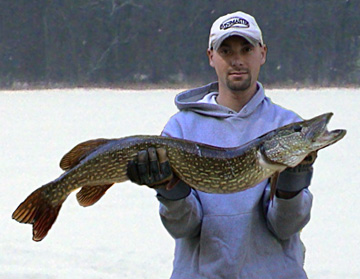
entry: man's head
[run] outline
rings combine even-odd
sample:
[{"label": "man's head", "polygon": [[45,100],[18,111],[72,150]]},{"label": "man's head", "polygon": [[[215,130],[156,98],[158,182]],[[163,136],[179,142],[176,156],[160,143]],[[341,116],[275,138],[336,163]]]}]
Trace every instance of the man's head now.
[{"label": "man's head", "polygon": [[261,32],[253,17],[242,12],[236,12],[236,13],[225,15],[216,20],[213,25],[210,32],[208,54],[210,64],[215,70],[217,74],[219,83],[219,91],[221,95],[223,92],[228,91],[239,94],[235,92],[242,92],[250,96],[256,93],[257,81],[261,66],[265,63],[266,57],[267,49],[263,42]]},{"label": "man's head", "polygon": [[217,50],[225,39],[231,36],[241,36],[254,45],[257,44],[263,45],[262,33],[259,27],[256,22],[255,18],[250,15],[240,11],[225,15],[217,19],[213,24],[210,31],[209,42],[208,48],[211,49]]}]

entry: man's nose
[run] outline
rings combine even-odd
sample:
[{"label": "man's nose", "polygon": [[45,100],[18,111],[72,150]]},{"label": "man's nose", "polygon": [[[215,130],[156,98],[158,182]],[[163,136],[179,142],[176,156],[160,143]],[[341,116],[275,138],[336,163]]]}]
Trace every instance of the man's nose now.
[{"label": "man's nose", "polygon": [[234,54],[231,58],[231,65],[234,66],[242,66],[243,64],[243,59],[241,55],[239,54]]}]

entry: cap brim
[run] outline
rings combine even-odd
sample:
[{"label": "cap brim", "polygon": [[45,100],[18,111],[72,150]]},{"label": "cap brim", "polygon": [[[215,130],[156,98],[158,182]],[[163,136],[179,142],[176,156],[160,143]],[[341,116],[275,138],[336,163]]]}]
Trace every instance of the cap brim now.
[{"label": "cap brim", "polygon": [[224,34],[221,36],[215,41],[212,44],[213,49],[217,50],[221,45],[224,40],[232,36],[239,36],[245,38],[248,42],[254,46],[256,46],[259,42],[259,41],[251,37],[239,32],[235,31],[234,31],[232,32],[231,32]]}]

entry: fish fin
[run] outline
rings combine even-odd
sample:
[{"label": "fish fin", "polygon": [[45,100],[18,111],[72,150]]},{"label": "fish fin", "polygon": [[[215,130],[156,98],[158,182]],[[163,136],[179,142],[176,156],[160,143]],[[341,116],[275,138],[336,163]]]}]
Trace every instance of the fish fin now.
[{"label": "fish fin", "polygon": [[83,186],[80,191],[76,194],[77,199],[80,205],[84,207],[90,206],[97,202],[106,192],[113,184],[108,184],[110,185],[89,186]]},{"label": "fish fin", "polygon": [[12,215],[12,218],[21,223],[26,223],[33,224],[33,241],[40,241],[46,236],[48,232],[51,228],[57,217],[60,209],[64,200],[61,201],[58,205],[54,206],[49,203],[44,196],[42,192],[45,188],[41,187],[28,196],[25,201],[21,203]]},{"label": "fish fin", "polygon": [[77,145],[64,155],[60,162],[60,167],[65,171],[70,169],[77,165],[79,162],[92,152],[96,150],[99,147],[109,142],[111,140],[107,139],[94,139],[96,140],[91,140],[81,143]]},{"label": "fish fin", "polygon": [[277,182],[280,172],[276,172],[271,176],[270,181],[270,200],[272,204],[273,202],[273,200],[276,192],[276,188]]}]

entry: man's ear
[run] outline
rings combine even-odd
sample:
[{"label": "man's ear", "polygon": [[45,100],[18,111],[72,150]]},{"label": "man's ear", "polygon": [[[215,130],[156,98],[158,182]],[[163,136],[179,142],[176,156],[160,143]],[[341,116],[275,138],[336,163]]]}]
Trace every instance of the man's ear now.
[{"label": "man's ear", "polygon": [[207,54],[209,61],[210,66],[213,67],[214,67],[213,62],[213,54],[214,50],[212,49],[207,49]]},{"label": "man's ear", "polygon": [[261,52],[262,58],[261,56],[262,62],[261,60],[261,65],[264,65],[266,61],[267,53],[267,46],[264,44],[261,48]]}]

